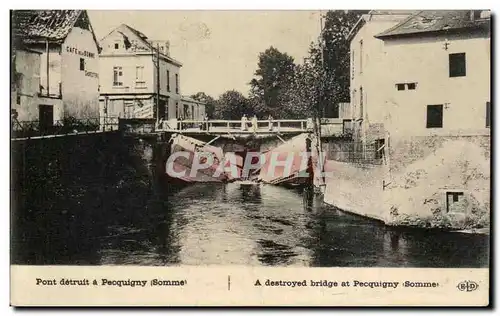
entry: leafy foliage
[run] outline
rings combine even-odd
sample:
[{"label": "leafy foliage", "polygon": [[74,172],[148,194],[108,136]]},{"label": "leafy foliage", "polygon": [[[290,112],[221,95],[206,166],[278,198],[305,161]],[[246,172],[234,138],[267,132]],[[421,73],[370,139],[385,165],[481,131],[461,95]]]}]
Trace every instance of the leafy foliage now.
[{"label": "leafy foliage", "polygon": [[256,114],[260,116],[270,114],[274,116],[278,115],[283,108],[286,101],[286,93],[283,93],[293,80],[295,64],[293,58],[287,54],[281,52],[272,46],[259,55],[258,68],[255,73],[255,77],[250,81],[251,89],[251,94],[258,109]]},{"label": "leafy foliage", "polygon": [[243,94],[235,90],[231,90],[227,91],[220,96],[215,105],[214,112],[213,114],[214,118],[236,120],[241,118],[245,114],[249,114],[249,101]]},{"label": "leafy foliage", "polygon": [[324,29],[320,36],[320,43],[311,43],[308,56],[303,63],[295,64],[293,57],[279,50],[272,46],[259,54],[258,66],[253,79],[249,82],[251,89],[249,98],[245,98],[241,93],[233,90],[225,92],[216,100],[202,92],[197,93],[193,98],[206,103],[209,117],[224,119],[239,119],[243,114],[256,115],[261,119],[271,115],[276,118],[303,118],[317,116],[322,117],[326,114],[335,117],[338,113],[338,102],[349,102],[350,96],[349,90],[350,80],[350,44],[347,36],[362,14],[369,11],[339,11],[328,11],[325,17]]},{"label": "leafy foliage", "polygon": [[191,96],[191,98],[200,102],[204,103],[206,107],[205,109],[206,113],[209,118],[213,117],[214,115],[216,100],[212,97],[203,92],[199,92]]}]

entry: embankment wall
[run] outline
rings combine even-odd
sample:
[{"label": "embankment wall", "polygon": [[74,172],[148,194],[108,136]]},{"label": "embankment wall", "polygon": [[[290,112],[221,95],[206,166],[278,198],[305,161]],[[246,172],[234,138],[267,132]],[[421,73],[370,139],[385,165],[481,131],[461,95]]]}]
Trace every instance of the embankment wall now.
[{"label": "embankment wall", "polygon": [[325,193],[325,202],[347,211],[383,221],[389,225],[408,226],[428,228],[438,228],[458,230],[488,230],[490,223],[490,135],[475,135],[473,136],[427,136],[392,139],[386,149],[386,162],[382,165],[365,165],[327,161],[327,169],[332,172],[332,176],[328,178]]}]

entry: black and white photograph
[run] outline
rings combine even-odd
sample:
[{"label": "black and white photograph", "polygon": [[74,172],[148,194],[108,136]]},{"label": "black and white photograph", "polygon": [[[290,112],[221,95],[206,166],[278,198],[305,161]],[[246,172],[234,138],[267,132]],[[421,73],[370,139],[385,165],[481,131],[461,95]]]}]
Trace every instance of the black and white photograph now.
[{"label": "black and white photograph", "polygon": [[358,268],[490,268],[491,148],[491,10],[336,10],[184,11],[160,10],[10,10],[10,119],[11,199],[10,264],[18,266],[65,266],[196,267],[200,266]]}]

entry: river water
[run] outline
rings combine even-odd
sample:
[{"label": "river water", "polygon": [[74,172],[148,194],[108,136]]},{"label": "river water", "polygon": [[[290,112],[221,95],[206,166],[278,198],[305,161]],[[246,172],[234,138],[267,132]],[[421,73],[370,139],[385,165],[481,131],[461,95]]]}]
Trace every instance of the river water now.
[{"label": "river water", "polygon": [[[261,184],[246,186],[235,183],[225,184],[194,184],[162,197],[139,197],[132,193],[110,196],[103,202],[91,204],[85,203],[95,194],[90,192],[80,201],[73,201],[73,211],[53,210],[43,216],[32,216],[31,221],[19,226],[13,242],[13,263],[28,264],[151,265],[219,265],[353,267],[487,267],[489,259],[488,237],[464,234],[388,228],[376,222],[345,213],[322,203],[319,199],[300,190]],[[75,206],[81,213],[75,213]]]}]

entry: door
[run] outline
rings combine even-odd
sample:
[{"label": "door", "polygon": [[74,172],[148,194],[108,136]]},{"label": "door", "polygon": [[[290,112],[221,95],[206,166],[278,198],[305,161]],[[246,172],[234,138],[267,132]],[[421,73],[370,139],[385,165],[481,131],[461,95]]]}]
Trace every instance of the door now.
[{"label": "door", "polygon": [[44,132],[48,131],[52,128],[54,123],[54,119],[53,106],[51,105],[46,105],[40,104],[39,107],[39,125],[40,131]]},{"label": "door", "polygon": [[158,117],[158,119],[165,119],[167,113],[166,108],[166,101],[164,100],[159,100]]}]

